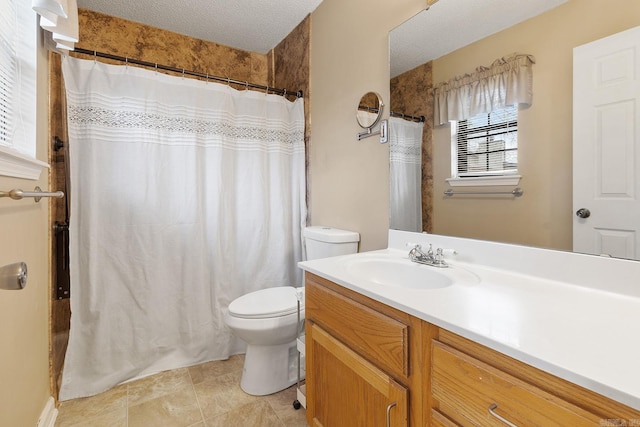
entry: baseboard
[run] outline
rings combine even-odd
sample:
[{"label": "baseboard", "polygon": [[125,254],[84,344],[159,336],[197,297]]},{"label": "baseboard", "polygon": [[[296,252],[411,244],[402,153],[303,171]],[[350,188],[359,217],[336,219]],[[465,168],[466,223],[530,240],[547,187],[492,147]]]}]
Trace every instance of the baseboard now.
[{"label": "baseboard", "polygon": [[49,397],[49,398],[38,420],[37,427],[54,427],[58,412],[57,408],[55,406],[55,402],[53,397]]}]

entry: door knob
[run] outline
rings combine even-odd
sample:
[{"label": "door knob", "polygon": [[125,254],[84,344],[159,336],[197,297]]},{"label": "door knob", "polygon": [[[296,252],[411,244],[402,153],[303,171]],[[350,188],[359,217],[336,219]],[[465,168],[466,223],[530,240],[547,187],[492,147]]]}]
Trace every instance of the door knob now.
[{"label": "door knob", "polygon": [[576,216],[577,216],[584,219],[589,217],[590,216],[590,212],[588,209],[584,208],[581,208],[576,211]]},{"label": "door knob", "polygon": [[13,264],[0,267],[0,289],[9,290],[19,290],[24,288],[27,283],[27,265],[23,262],[18,262]]}]

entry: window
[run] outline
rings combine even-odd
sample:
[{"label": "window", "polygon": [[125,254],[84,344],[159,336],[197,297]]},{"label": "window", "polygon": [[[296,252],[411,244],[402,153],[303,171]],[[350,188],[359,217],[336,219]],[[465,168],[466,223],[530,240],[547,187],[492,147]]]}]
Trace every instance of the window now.
[{"label": "window", "polygon": [[14,93],[13,89],[16,76],[16,71],[15,38],[11,35],[15,33],[15,18],[16,14],[15,9],[15,4],[10,1],[3,0],[3,10],[0,16],[0,144],[9,145],[13,116],[12,106],[14,101]]},{"label": "window", "polygon": [[36,38],[37,34],[36,15],[31,8],[31,2],[20,0],[0,0],[0,175],[32,179],[38,179],[42,168],[49,165],[36,159],[36,142],[35,138],[36,126]]},{"label": "window", "polygon": [[[465,120],[451,122],[452,156],[452,177],[461,181],[465,180],[469,181],[485,179],[480,185],[498,184],[496,177],[515,177],[518,170],[518,106],[508,106],[497,109],[488,114],[480,114]],[[499,182],[500,185],[508,183]]]}]

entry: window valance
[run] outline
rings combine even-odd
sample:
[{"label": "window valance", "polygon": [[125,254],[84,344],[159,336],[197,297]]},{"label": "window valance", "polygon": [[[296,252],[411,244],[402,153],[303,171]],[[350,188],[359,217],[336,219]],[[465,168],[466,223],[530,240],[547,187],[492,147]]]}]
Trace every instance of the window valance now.
[{"label": "window valance", "polygon": [[434,120],[436,125],[441,125],[453,120],[459,121],[484,113],[488,114],[495,109],[517,104],[528,106],[532,104],[532,66],[536,61],[532,55],[516,53],[496,60],[490,67],[481,66],[473,73],[455,77],[448,81],[436,85],[434,91]]},{"label": "window valance", "polygon": [[51,37],[55,44],[56,49],[64,51],[74,50],[74,45],[79,41],[78,13],[76,0],[32,0],[32,8],[40,17],[40,26],[45,30],[51,33]]}]

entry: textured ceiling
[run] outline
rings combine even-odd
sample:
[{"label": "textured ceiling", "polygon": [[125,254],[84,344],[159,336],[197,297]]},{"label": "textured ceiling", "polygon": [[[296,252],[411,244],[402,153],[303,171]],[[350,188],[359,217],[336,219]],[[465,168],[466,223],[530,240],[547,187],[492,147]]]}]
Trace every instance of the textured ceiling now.
[{"label": "textured ceiling", "polygon": [[[310,13],[320,4],[323,0],[77,0],[79,7],[85,8],[198,38],[253,52],[266,53],[283,39]],[[566,2],[567,0],[441,0],[392,31],[391,36],[391,77],[451,52],[474,41],[495,33]]]},{"label": "textured ceiling", "polygon": [[323,0],[77,0],[79,7],[146,24],[204,40],[211,41],[240,49],[261,53],[266,53],[282,40],[310,13],[320,4]]},{"label": "textured ceiling", "polygon": [[391,78],[417,66],[454,51],[464,46],[507,28],[558,6],[568,0],[441,0],[393,30],[390,39]]}]

